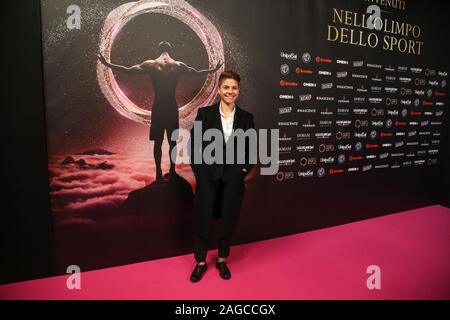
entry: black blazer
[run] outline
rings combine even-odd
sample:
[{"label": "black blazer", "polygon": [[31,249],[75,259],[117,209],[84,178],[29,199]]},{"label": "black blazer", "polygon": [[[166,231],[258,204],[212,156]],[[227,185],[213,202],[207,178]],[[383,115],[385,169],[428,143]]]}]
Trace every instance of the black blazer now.
[{"label": "black blazer", "polygon": [[[200,171],[208,178],[215,180],[222,178],[226,179],[230,174],[237,170],[243,172],[243,178],[253,168],[254,164],[251,164],[249,158],[249,147],[250,149],[248,138],[245,142],[245,164],[237,164],[236,158],[237,152],[235,142],[234,147],[235,160],[233,164],[225,164],[227,146],[232,139],[234,139],[233,134],[229,139],[227,145],[225,142],[221,120],[219,103],[214,105],[198,109],[195,121],[202,121],[202,131],[200,135],[202,137],[204,132],[208,129],[214,128],[220,130],[222,136],[224,149],[223,152],[223,164],[218,163],[208,164],[204,163],[202,156],[206,146],[214,141],[208,141],[196,142],[197,137],[196,136],[195,127],[192,128],[191,133],[189,147],[190,145],[190,154],[191,166],[195,175],[198,175]],[[253,115],[236,105],[236,107],[233,124],[233,130],[240,129],[246,130],[254,127]],[[197,152],[196,159],[202,159],[201,164],[195,164],[193,156]],[[195,146],[202,146],[201,149],[195,148]]]}]

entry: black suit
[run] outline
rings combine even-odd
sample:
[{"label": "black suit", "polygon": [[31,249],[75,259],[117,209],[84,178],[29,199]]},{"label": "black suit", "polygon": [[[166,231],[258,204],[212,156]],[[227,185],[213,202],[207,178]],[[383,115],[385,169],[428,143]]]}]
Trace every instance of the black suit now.
[{"label": "black suit", "polygon": [[[206,164],[203,160],[200,164],[193,163],[195,159],[202,159],[201,155],[206,146],[213,142],[207,141],[197,141],[199,133],[195,131],[195,126],[191,131],[190,149],[191,165],[195,175],[197,184],[196,189],[194,207],[194,229],[196,237],[195,254],[197,261],[204,261],[206,254],[206,244],[209,238],[211,221],[212,217],[221,218],[219,248],[219,256],[224,257],[228,256],[230,239],[237,227],[244,191],[244,179],[253,166],[250,162],[249,151],[249,140],[245,141],[245,162],[241,164],[236,163],[237,151],[237,143],[234,144],[234,162],[230,164],[225,163],[226,154],[230,152],[231,142],[234,138],[232,134],[226,144],[223,134],[219,104],[199,109],[197,114],[196,121],[202,121],[202,131],[200,137],[208,129],[219,129],[223,140],[223,163]],[[253,115],[243,110],[236,105],[233,123],[233,132],[237,129],[254,129]],[[201,149],[195,148],[201,145]]]}]

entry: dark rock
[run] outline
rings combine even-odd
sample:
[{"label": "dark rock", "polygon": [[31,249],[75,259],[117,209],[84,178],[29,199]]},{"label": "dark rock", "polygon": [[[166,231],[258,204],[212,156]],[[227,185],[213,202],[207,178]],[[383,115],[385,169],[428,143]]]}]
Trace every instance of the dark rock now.
[{"label": "dark rock", "polygon": [[69,164],[71,164],[75,162],[74,158],[70,156],[69,156],[65,158],[60,164],[64,165]]},{"label": "dark rock", "polygon": [[106,161],[103,162],[99,164],[94,167],[96,169],[110,169],[114,167],[114,165],[106,163],[108,162]]},{"label": "dark rock", "polygon": [[141,189],[135,190],[129,193],[128,197],[124,203],[122,208],[125,212],[139,214],[164,215],[162,216],[191,214],[193,205],[194,195],[191,186],[188,181],[178,175],[165,174],[162,179],[157,180]]},{"label": "dark rock", "polygon": [[74,162],[80,166],[80,168],[81,168],[86,166],[87,164],[85,160],[84,159],[80,159]]}]

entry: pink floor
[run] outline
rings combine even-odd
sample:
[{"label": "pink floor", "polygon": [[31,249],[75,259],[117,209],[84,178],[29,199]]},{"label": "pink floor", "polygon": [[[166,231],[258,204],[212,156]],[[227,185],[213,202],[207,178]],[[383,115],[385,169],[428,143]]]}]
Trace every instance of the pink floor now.
[{"label": "pink floor", "polygon": [[[42,279],[0,286],[0,299],[209,299],[401,299],[450,299],[450,209],[437,205],[330,228],[233,247],[229,265],[232,272],[232,279],[228,281],[220,279],[213,263],[216,253],[210,251],[208,271],[199,283],[193,284],[189,282],[189,275],[194,265],[192,255],[187,255],[82,273],[81,278],[81,290],[67,290],[66,285],[67,276]],[[366,283],[368,276],[366,270],[369,265],[378,265],[381,269],[381,290],[368,290]]]}]

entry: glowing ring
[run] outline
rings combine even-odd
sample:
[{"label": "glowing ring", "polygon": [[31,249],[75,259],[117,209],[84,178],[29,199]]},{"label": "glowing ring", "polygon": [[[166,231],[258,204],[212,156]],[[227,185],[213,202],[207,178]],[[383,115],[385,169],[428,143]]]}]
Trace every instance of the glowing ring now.
[{"label": "glowing ring", "polygon": [[[224,62],[224,55],[222,39],[213,24],[194,8],[183,0],[143,0],[136,2],[126,3],[111,11],[106,19],[100,35],[99,49],[106,59],[110,61],[111,48],[117,36],[126,23],[141,14],[152,13],[164,14],[176,18],[191,28],[196,34],[204,45],[208,55],[209,66],[215,66],[219,61]],[[97,79],[102,92],[113,108],[122,115],[134,121],[145,124],[151,124],[151,111],[143,109],[132,102],[122,91],[118,85],[111,70],[98,61],[97,66]],[[218,80],[219,72],[213,72],[208,74],[202,88],[193,99],[179,109],[180,127],[189,128],[194,120],[194,112],[197,107],[202,107],[211,104],[216,96],[216,84]],[[220,70],[224,70],[223,64]]]}]

